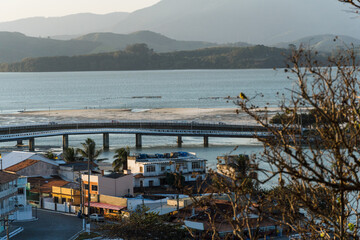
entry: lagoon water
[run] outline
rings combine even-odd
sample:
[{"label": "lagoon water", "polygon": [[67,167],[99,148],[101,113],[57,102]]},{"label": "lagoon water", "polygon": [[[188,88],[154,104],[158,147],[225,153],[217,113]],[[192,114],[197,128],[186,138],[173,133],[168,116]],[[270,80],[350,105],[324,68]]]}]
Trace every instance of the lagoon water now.
[{"label": "lagoon water", "polygon": [[[136,110],[158,108],[226,108],[237,107],[231,102],[227,102],[225,98],[229,96],[235,97],[242,91],[248,96],[254,96],[261,93],[265,97],[258,97],[255,101],[257,105],[263,106],[267,103],[275,107],[278,101],[277,93],[289,95],[289,91],[293,86],[293,82],[289,80],[283,70],[261,69],[251,70],[184,70],[162,71],[82,72],[32,73],[0,73],[0,114],[15,113],[19,111],[94,108],[98,109],[111,108],[128,108]],[[184,143],[182,149],[176,148],[176,138],[168,137],[158,137],[144,136],[142,149],[132,149],[132,152],[146,152],[150,153],[178,151],[178,150],[196,152],[199,156],[209,160],[208,165],[214,168],[217,156],[229,153],[237,146],[235,153],[259,153],[263,148],[255,140],[243,139],[222,139],[210,138],[210,148],[202,148],[202,139],[189,137],[183,139]],[[110,135],[110,151],[103,153],[102,157],[111,159],[115,148],[126,146],[135,147],[134,135]],[[49,149],[61,151],[61,137],[56,137],[36,139],[37,152]],[[85,136],[70,136],[70,146],[77,147],[88,137],[94,138],[98,144],[102,145],[102,135]],[[15,150],[14,142],[0,143],[0,151]],[[0,116],[2,125],[21,123],[15,118],[7,119]],[[26,119],[22,122],[32,122],[37,120],[31,119]],[[143,98],[145,96],[154,98]]]}]

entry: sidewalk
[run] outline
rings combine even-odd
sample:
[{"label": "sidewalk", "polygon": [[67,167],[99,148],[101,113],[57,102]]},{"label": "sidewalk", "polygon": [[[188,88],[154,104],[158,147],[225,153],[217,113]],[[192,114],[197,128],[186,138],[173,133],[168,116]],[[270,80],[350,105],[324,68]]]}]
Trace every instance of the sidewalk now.
[{"label": "sidewalk", "polygon": [[[23,231],[24,229],[22,227],[14,226],[10,225],[9,230],[9,234],[10,238]],[[6,231],[4,231],[0,233],[0,240],[6,240],[7,238]]]}]

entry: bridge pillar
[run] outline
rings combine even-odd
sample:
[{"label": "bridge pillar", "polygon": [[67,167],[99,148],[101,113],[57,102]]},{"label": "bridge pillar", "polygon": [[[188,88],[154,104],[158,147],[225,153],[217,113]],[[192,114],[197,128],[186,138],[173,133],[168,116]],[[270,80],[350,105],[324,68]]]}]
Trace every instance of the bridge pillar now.
[{"label": "bridge pillar", "polygon": [[35,152],[35,139],[34,138],[30,138],[29,141],[29,145],[28,143],[29,149],[29,151],[33,152],[34,150]]},{"label": "bridge pillar", "polygon": [[63,146],[63,150],[66,150],[69,146],[69,138],[67,134],[63,135],[63,141],[62,139]]},{"label": "bridge pillar", "polygon": [[103,149],[105,150],[109,150],[109,133],[104,133],[103,136]]},{"label": "bridge pillar", "polygon": [[138,133],[136,135],[136,146],[137,148],[141,148],[142,146],[142,135]]},{"label": "bridge pillar", "polygon": [[209,137],[208,136],[204,136],[204,147],[209,147]]},{"label": "bridge pillar", "polygon": [[180,149],[182,146],[182,136],[178,136],[177,139],[177,145]]},{"label": "bridge pillar", "polygon": [[21,140],[17,140],[17,142],[16,146],[18,147],[23,146],[23,141]]}]

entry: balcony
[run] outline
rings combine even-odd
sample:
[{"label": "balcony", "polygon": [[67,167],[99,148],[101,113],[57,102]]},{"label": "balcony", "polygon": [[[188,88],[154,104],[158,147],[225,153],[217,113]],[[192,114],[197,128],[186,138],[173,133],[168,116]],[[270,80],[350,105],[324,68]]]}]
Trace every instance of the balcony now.
[{"label": "balcony", "polygon": [[14,204],[7,206],[4,208],[0,208],[0,217],[2,217],[10,214],[10,213],[15,211],[16,209]]},{"label": "balcony", "polygon": [[6,190],[0,192],[0,198],[7,198],[5,197],[10,196],[17,193],[17,188],[13,187],[15,188],[10,188]]}]

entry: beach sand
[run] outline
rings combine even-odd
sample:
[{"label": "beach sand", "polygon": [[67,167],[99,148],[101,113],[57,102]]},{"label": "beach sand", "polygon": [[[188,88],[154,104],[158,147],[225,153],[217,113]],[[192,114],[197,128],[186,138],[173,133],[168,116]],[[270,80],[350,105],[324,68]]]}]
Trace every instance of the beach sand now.
[{"label": "beach sand", "polygon": [[[20,122],[26,122],[26,118],[34,122],[59,121],[79,121],[102,120],[179,120],[205,122],[219,122],[239,124],[251,124],[256,123],[247,114],[240,111],[236,114],[236,108],[162,108],[160,109],[142,109],[144,110],[136,109],[133,110],[129,109],[91,109],[69,110],[36,111],[26,111],[13,114],[1,114],[0,117],[1,122],[3,122],[7,119],[12,119],[23,120]],[[278,111],[270,110],[268,114],[269,118]]]}]

